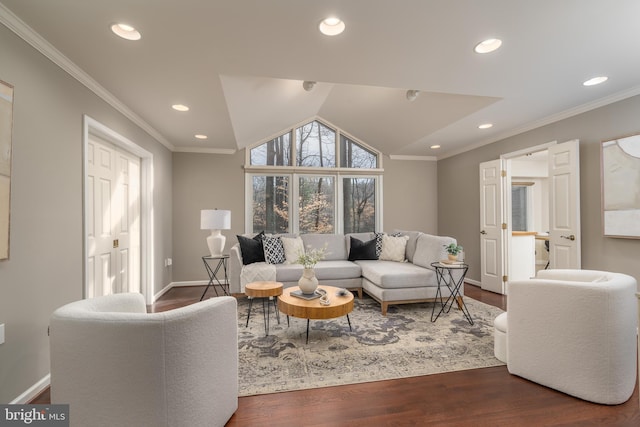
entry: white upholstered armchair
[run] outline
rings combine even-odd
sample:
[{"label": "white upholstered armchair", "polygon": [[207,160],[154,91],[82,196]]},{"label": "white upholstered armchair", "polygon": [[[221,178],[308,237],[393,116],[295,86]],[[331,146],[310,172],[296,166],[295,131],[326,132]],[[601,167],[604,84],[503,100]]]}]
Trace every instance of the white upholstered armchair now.
[{"label": "white upholstered armchair", "polygon": [[139,294],[116,294],[69,303],[52,313],[50,324],[51,380],[51,403],[70,404],[70,426],[86,427],[109,426],[223,426],[238,408],[237,301],[231,297],[214,298],[162,313],[147,313],[143,296]]},{"label": "white upholstered armchair", "polygon": [[588,401],[605,404],[619,404],[629,400],[634,390],[636,379],[636,357],[637,303],[634,296],[637,291],[637,284],[634,278],[625,274],[588,270],[541,270],[534,279],[508,282],[508,304],[506,334],[508,372]]}]

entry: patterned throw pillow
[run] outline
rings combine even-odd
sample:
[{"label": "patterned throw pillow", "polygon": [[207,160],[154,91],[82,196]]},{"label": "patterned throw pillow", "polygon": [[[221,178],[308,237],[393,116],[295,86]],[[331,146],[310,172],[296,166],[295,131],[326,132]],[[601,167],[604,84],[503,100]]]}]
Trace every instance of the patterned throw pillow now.
[{"label": "patterned throw pillow", "polygon": [[281,237],[268,236],[264,236],[262,240],[264,251],[265,259],[267,263],[272,264],[280,264],[284,263],[285,259],[285,254],[284,247],[280,238]]},{"label": "patterned throw pillow", "polygon": [[379,259],[384,260],[401,262],[405,262],[405,253],[407,241],[409,240],[409,236],[392,237],[388,235],[384,235],[382,239],[382,250]]},{"label": "patterned throw pillow", "polygon": [[[376,246],[376,257],[378,257],[379,258],[382,251],[382,242],[383,236],[387,233],[381,233],[377,232],[373,234],[375,234]],[[401,233],[397,232],[390,234],[390,236],[394,237],[398,237],[402,235]]]}]

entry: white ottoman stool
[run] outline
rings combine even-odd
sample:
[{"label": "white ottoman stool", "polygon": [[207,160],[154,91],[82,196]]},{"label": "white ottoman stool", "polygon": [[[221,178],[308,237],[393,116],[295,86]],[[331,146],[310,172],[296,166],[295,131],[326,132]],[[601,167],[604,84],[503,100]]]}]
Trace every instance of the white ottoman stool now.
[{"label": "white ottoman stool", "polygon": [[494,319],[494,354],[497,359],[505,363],[507,363],[507,318],[507,312],[501,314]]}]

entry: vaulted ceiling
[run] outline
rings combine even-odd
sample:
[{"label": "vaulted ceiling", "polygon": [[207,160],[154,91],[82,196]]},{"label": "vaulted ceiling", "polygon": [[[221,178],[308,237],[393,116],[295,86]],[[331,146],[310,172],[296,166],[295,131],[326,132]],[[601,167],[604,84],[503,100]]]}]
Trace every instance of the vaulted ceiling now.
[{"label": "vaulted ceiling", "polygon": [[[435,156],[441,158],[640,93],[640,3],[636,0],[549,0],[531,1],[477,0],[320,1],[300,0],[122,0],[88,1],[0,0],[1,22],[39,34],[51,45],[46,47],[77,66],[103,96],[128,113],[161,142],[176,151],[231,152],[274,135],[285,128],[318,115],[388,155]],[[344,33],[330,38],[317,31],[320,20],[332,15],[339,16],[346,24]],[[138,42],[120,39],[110,31],[111,24],[123,22],[136,27],[143,36]],[[485,55],[474,53],[474,45],[489,37],[503,40],[502,48]],[[586,87],[581,83],[594,76],[609,76],[604,84]],[[406,90],[420,90],[414,102],[406,99]],[[302,89],[302,81],[317,81],[312,91]],[[171,104],[189,105],[189,112],[176,112]],[[481,131],[478,125],[492,122],[493,127]],[[206,140],[195,139],[194,134],[208,135]]]}]

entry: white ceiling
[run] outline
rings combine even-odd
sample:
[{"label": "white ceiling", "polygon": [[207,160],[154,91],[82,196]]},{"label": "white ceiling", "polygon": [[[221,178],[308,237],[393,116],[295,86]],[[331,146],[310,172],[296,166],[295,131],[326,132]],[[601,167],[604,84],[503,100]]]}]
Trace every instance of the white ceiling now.
[{"label": "white ceiling", "polygon": [[[146,129],[175,151],[229,152],[256,143],[308,118],[319,116],[388,155],[449,156],[602,105],[640,93],[640,6],[639,0],[538,0],[534,1],[480,0],[327,0],[323,1],[301,0],[102,0],[0,0],[9,11],[0,9],[4,20],[23,21],[140,119]],[[334,38],[319,34],[318,22],[330,15],[338,15],[346,24],[346,32]],[[113,35],[108,27],[118,21],[135,26],[143,35],[139,42],[126,41]],[[503,39],[502,49],[487,55],[475,54],[472,47],[490,36]],[[605,74],[610,80],[599,86],[583,87],[583,80]],[[404,94],[409,88],[422,91],[414,102],[408,102]],[[303,79],[319,82],[311,93],[301,89]],[[191,106],[188,113],[179,113],[169,107],[177,102]],[[478,130],[477,125],[487,122],[495,123],[492,129]],[[201,143],[193,134],[207,134],[209,138]],[[436,143],[442,146],[438,151],[428,148]]]}]

